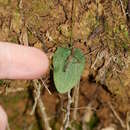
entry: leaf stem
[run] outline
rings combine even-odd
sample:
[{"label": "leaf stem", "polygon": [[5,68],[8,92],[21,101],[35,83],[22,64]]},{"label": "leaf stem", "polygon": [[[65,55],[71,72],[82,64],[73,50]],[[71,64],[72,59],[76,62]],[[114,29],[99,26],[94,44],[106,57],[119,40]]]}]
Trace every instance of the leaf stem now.
[{"label": "leaf stem", "polygon": [[72,50],[73,46],[73,29],[75,21],[75,15],[74,17],[75,13],[75,0],[72,0],[72,6],[71,19],[71,30],[70,39],[70,43],[71,47],[70,47]]}]

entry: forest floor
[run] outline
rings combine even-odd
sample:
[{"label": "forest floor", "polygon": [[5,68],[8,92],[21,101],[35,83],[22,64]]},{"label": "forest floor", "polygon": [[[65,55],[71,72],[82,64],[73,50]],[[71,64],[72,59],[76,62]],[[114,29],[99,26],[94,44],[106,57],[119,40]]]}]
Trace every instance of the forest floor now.
[{"label": "forest floor", "polygon": [[[72,103],[70,110],[71,111],[70,116],[69,126],[68,130],[130,130],[130,37],[129,33],[130,29],[130,1],[128,6],[128,0],[0,0],[0,41],[13,42],[11,43],[33,46],[46,52],[50,61],[50,69],[47,74],[40,79],[39,83],[43,86],[41,92],[41,98],[45,106],[45,110],[48,117],[48,121],[52,129],[53,130],[61,130],[64,125],[63,121],[66,114],[66,109],[68,101],[68,97],[67,94],[59,94],[56,90],[53,81],[53,73],[52,58],[54,53],[58,47],[68,47],[72,38],[73,47],[81,49],[85,56],[86,60],[85,68],[83,74],[82,74],[78,92],[76,96],[74,94],[74,90],[72,90],[72,97],[75,96],[76,101]],[[18,80],[0,80],[0,102],[7,112],[9,119],[9,123],[11,130],[46,130],[42,116],[38,107],[33,115],[30,115],[34,104],[33,91],[33,82],[25,80],[24,81]],[[51,92],[51,94],[45,89],[45,84]]]}]

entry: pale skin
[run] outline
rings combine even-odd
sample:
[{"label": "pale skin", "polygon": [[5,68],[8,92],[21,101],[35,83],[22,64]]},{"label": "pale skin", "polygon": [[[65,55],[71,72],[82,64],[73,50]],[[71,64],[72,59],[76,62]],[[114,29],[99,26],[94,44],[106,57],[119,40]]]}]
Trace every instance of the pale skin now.
[{"label": "pale skin", "polygon": [[[49,61],[45,53],[41,51],[38,49],[32,47],[28,47],[20,45],[18,45],[10,43],[0,42],[0,79],[37,79],[41,77],[42,75],[46,73],[49,67]],[[0,130],[6,130],[7,124],[7,115],[1,105],[0,107]]]}]

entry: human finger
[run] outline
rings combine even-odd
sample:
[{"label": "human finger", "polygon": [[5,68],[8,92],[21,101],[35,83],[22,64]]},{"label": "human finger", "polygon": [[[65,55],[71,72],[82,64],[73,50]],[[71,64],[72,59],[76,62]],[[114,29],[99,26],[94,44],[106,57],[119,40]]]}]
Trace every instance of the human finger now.
[{"label": "human finger", "polygon": [[40,50],[33,47],[29,47],[21,45],[14,44],[10,43],[0,42],[0,79],[33,79],[38,78],[42,75],[45,74],[48,69],[49,63],[48,59],[45,53]]},{"label": "human finger", "polygon": [[7,116],[3,108],[0,106],[0,130],[6,130],[7,124],[8,126],[8,121]]}]

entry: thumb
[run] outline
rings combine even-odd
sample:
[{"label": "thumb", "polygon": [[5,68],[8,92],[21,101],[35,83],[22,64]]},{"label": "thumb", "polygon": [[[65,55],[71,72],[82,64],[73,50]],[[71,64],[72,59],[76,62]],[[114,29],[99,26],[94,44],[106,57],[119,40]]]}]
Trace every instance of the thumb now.
[{"label": "thumb", "polygon": [[8,121],[6,120],[8,120],[7,117],[7,116],[3,108],[0,106],[0,130],[6,130],[7,124],[8,126]]},{"label": "thumb", "polygon": [[28,47],[20,45],[12,44],[10,43],[0,42],[0,79],[33,79],[38,78],[42,75],[45,74],[48,69],[49,65],[49,62],[47,57],[46,54],[38,49],[32,47]]}]

